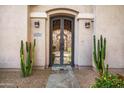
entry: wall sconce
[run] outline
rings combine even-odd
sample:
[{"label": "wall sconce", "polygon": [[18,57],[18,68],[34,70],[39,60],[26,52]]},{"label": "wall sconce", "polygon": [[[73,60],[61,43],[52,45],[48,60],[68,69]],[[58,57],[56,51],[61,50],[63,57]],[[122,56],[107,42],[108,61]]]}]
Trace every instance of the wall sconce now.
[{"label": "wall sconce", "polygon": [[38,21],[36,22],[34,22],[34,24],[35,28],[39,28],[40,26],[40,22]]},{"label": "wall sconce", "polygon": [[85,22],[85,28],[90,28],[90,22]]}]

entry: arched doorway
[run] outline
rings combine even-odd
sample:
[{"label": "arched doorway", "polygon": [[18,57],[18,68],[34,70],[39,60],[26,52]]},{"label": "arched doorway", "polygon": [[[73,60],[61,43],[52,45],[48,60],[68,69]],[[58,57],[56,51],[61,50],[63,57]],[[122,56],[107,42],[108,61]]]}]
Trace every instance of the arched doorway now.
[{"label": "arched doorway", "polygon": [[58,16],[54,16],[50,17],[50,66],[54,66],[52,65],[56,66],[69,65],[74,66],[74,17],[68,16],[64,16],[60,15]]}]

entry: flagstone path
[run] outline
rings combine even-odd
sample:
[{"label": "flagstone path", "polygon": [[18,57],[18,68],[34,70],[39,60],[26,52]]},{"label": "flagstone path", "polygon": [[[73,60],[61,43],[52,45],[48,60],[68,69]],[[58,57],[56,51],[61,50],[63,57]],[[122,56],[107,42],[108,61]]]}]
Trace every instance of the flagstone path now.
[{"label": "flagstone path", "polygon": [[52,67],[53,72],[52,73],[49,77],[48,80],[46,87],[47,88],[80,88],[79,82],[78,81],[75,76],[73,72],[73,70],[71,66],[64,66],[62,67]]}]

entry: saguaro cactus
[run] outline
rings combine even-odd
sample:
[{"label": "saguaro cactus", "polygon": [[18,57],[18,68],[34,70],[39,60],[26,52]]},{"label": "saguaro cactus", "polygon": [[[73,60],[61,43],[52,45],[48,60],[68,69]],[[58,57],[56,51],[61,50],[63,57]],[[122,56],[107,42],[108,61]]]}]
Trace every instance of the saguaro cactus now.
[{"label": "saguaro cactus", "polygon": [[[93,50],[94,62],[97,70],[100,74],[104,74],[106,70],[105,67],[105,63],[104,62],[106,54],[106,39],[105,37],[103,41],[103,38],[101,34],[100,39],[99,38],[96,45],[96,37],[94,34],[93,38],[94,44],[94,52]],[[107,67],[108,69],[108,64]],[[97,47],[96,48],[96,46],[97,46]]]},{"label": "saguaro cactus", "polygon": [[31,42],[26,42],[26,50],[27,54],[26,58],[26,62],[24,62],[24,48],[23,41],[21,41],[20,55],[21,63],[21,70],[24,77],[31,75],[32,71],[32,69],[34,61],[34,54],[36,42],[35,38],[34,41],[33,47],[32,48]]}]

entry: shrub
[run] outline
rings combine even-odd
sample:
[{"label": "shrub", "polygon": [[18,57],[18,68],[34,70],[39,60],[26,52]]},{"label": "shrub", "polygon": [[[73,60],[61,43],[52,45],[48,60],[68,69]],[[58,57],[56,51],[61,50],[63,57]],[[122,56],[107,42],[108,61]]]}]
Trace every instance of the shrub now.
[{"label": "shrub", "polygon": [[124,88],[124,80],[117,78],[119,77],[110,73],[106,76],[104,76],[104,75],[98,78],[96,78],[96,83],[91,87],[94,88]]}]

